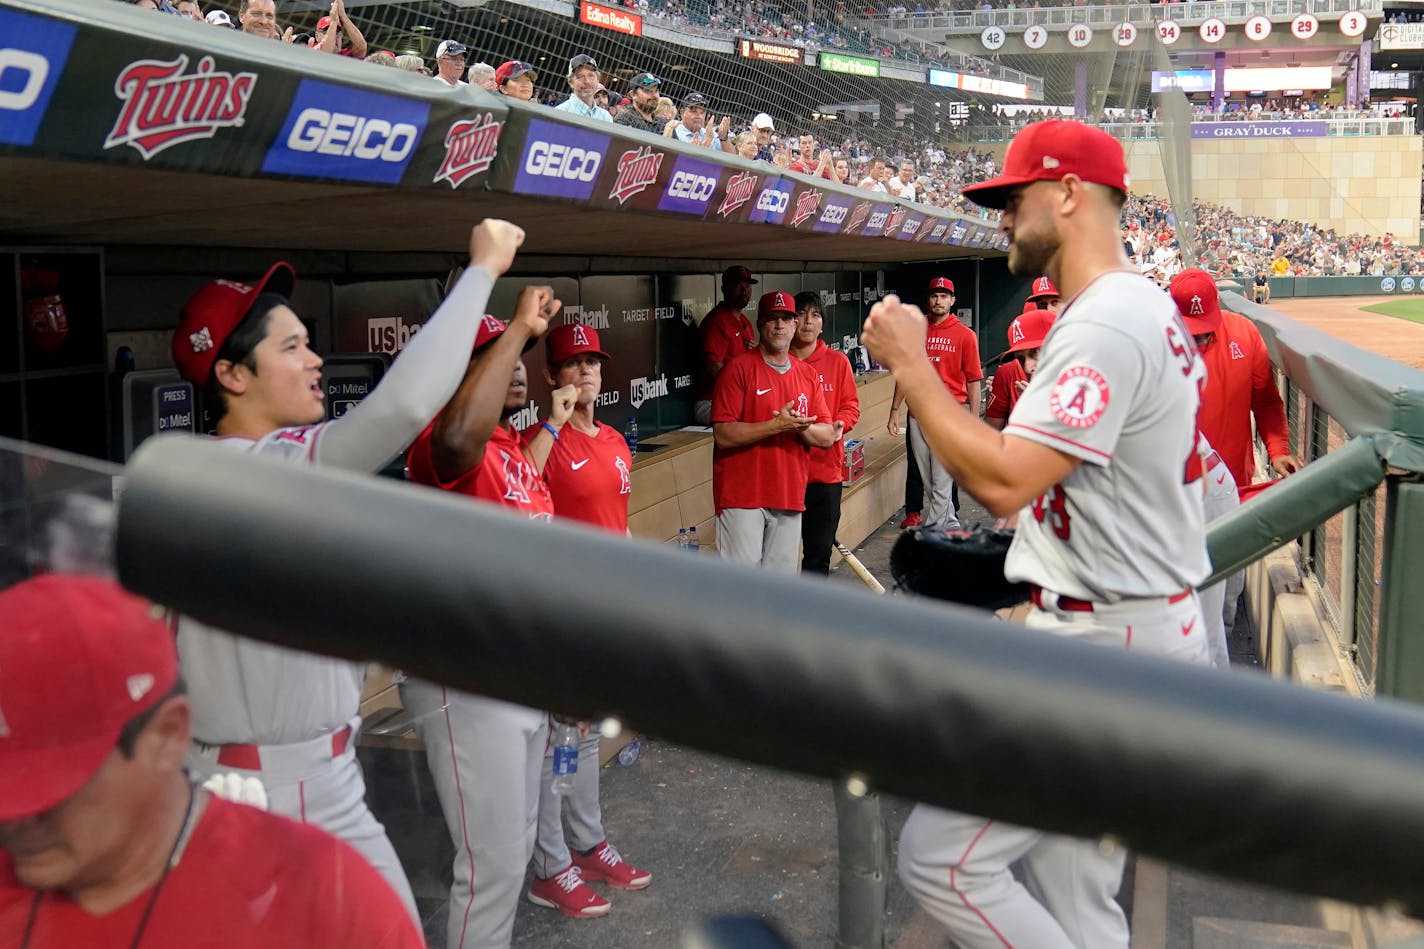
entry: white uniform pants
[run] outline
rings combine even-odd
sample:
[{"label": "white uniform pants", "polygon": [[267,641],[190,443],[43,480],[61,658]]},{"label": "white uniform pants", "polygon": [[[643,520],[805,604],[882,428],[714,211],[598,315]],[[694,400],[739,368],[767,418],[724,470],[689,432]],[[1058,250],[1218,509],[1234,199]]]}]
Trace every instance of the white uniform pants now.
[{"label": "white uniform pants", "polygon": [[[1099,844],[922,805],[917,805],[901,833],[898,862],[898,876],[923,907],[947,928],[956,946],[966,949],[1128,949],[1127,921],[1115,899],[1127,855],[1120,846],[1101,851]],[[1206,637],[1197,598],[1193,594],[1174,604],[1162,598],[1098,607],[1092,612],[1059,611],[1054,594],[1044,593],[1044,607],[1029,614],[1026,625],[1104,645],[1206,665]],[[1029,887],[1017,883],[1009,867],[1021,859]]]},{"label": "white uniform pants", "polygon": [[200,784],[215,773],[235,773],[260,779],[266,791],[269,812],[319,827],[351,845],[377,869],[404,903],[419,928],[421,922],[407,877],[382,824],[378,822],[366,804],[364,777],[355,752],[360,723],[359,716],[350,722],[352,731],[344,751],[333,759],[331,735],[324,735],[310,741],[288,745],[259,747],[262,769],[240,769],[218,764],[219,747],[195,744],[187,756],[187,768]]},{"label": "white uniform pants", "polygon": [[908,420],[907,430],[911,449],[924,485],[924,500],[921,514],[924,526],[941,530],[960,530],[961,526],[953,500],[954,480],[932,451],[916,419],[912,417]]},{"label": "white uniform pants", "polygon": [[[590,851],[604,840],[606,835],[601,821],[599,739],[596,732],[580,741],[578,766],[573,791],[561,795],[553,791],[552,747],[545,756],[541,773],[539,799],[538,832],[534,860],[534,872],[539,878],[548,879],[567,868],[571,862],[570,845],[578,852]],[[565,817],[568,829],[567,838],[565,832]]]},{"label": "white uniform pants", "polygon": [[446,946],[450,949],[506,949],[510,945],[518,900],[535,842],[540,773],[547,742],[547,713],[417,680],[409,680],[401,685],[402,701],[414,718],[455,849]]},{"label": "white uniform pants", "polygon": [[[1235,616],[1236,604],[1244,584],[1244,570],[1239,572],[1199,592],[1203,616],[1209,636],[1208,641],[1211,664],[1218,668],[1228,668],[1230,664],[1227,637]],[[1205,473],[1204,515],[1208,523],[1236,509],[1240,504],[1236,483],[1228,468],[1220,461]],[[1229,611],[1231,619],[1225,617]]]},{"label": "white uniform pants", "polygon": [[717,518],[717,548],[721,557],[731,562],[755,565],[774,570],[793,573],[798,571],[801,534],[801,512],[766,509],[748,509],[726,508]]}]

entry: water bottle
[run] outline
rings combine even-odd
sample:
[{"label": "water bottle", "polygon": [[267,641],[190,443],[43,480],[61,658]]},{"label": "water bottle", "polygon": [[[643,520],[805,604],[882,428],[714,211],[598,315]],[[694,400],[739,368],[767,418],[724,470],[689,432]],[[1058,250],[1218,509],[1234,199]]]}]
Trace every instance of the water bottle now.
[{"label": "water bottle", "polygon": [[678,541],[677,545],[679,550],[685,550],[689,547],[688,531],[686,527],[680,527],[679,530]]},{"label": "water bottle", "polygon": [[638,422],[636,416],[630,416],[624,434],[631,456],[636,457],[638,449]]},{"label": "water bottle", "polygon": [[689,528],[688,535],[688,549],[693,553],[700,553],[700,542],[697,533],[697,529],[695,525]]},{"label": "water bottle", "polygon": [[552,791],[557,794],[566,794],[574,789],[578,767],[580,738],[578,726],[555,722],[554,742],[552,749],[552,766],[553,780],[551,786]]},{"label": "water bottle", "polygon": [[641,741],[635,738],[620,750],[617,757],[620,765],[625,767],[630,766],[638,760],[641,750]]}]

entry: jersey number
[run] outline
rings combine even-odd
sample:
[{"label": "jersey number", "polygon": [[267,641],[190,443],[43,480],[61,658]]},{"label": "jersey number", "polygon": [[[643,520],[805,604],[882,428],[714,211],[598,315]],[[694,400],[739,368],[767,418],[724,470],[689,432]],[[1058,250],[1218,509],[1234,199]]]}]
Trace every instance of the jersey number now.
[{"label": "jersey number", "polygon": [[1060,485],[1055,485],[1035,500],[1032,505],[1032,513],[1038,523],[1043,524],[1046,520],[1051,519],[1051,528],[1057,538],[1065,542],[1069,540],[1071,533],[1070,517],[1066,505],[1066,494]]}]

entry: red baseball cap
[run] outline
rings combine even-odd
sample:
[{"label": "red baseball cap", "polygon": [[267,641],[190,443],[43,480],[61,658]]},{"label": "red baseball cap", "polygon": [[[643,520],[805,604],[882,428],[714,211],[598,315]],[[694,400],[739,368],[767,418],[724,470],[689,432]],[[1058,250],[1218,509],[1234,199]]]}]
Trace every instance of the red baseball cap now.
[{"label": "red baseball cap", "polygon": [[730,283],[740,282],[744,281],[752,285],[756,285],[759,281],[753,278],[751,271],[747,267],[739,265],[733,265],[725,269],[721,279],[724,286]]},{"label": "red baseball cap", "polygon": [[202,287],[182,307],[179,323],[172,336],[171,347],[173,359],[182,377],[200,388],[206,384],[223,344],[240,323],[260,294],[266,290],[289,298],[295,286],[295,273],[290,264],[279,260],[252,286],[228,280],[214,280]]},{"label": "red baseball cap", "polygon": [[599,335],[595,329],[578,323],[568,323],[555,326],[546,337],[546,350],[547,362],[551,370],[568,360],[580,355],[592,354],[606,360],[612,358],[602,350]]},{"label": "red baseball cap", "polygon": [[931,280],[929,286],[929,292],[946,291],[952,294],[956,291],[953,283],[950,279],[943,277],[936,277]]},{"label": "red baseball cap", "polygon": [[1005,154],[1003,174],[991,180],[962,189],[963,195],[981,206],[1003,210],[1010,190],[1036,181],[1058,180],[1072,173],[1084,181],[1128,191],[1130,183],[1122,147],[1118,141],[1102,130],[1074,121],[1048,120],[1029,124],[1014,137]]},{"label": "red baseball cap", "polygon": [[771,319],[776,313],[788,313],[796,317],[797,312],[792,294],[782,291],[772,291],[761,296],[758,305],[758,323]]},{"label": "red baseball cap", "polygon": [[1194,336],[1215,332],[1222,324],[1222,314],[1219,304],[1219,294],[1213,277],[1201,268],[1187,268],[1178,273],[1170,283],[1169,291],[1190,333]]},{"label": "red baseball cap", "polygon": [[[504,333],[508,325],[503,321],[489,314],[485,314],[481,319],[472,346],[472,355],[477,353]],[[530,338],[521,351],[526,353],[536,345],[538,338]]]},{"label": "red baseball cap", "polygon": [[15,820],[44,813],[73,796],[98,770],[116,746],[124,725],[168,695],[179,678],[175,641],[162,609],[124,591],[114,581],[90,576],[51,574],[21,582],[0,592],[0,615],[6,617],[0,635],[0,820]]},{"label": "red baseball cap", "polygon": [[321,30],[325,30],[331,23],[331,18],[328,14],[319,19],[316,29]]},{"label": "red baseball cap", "polygon": [[1055,319],[1055,315],[1050,311],[1038,308],[1032,303],[1027,303],[1023,312],[1010,323],[1007,332],[1008,349],[1005,354],[1035,349],[1041,347]]},{"label": "red baseball cap", "polygon": [[1032,290],[1027,300],[1033,301],[1040,298],[1047,297],[1061,297],[1060,292],[1047,276],[1041,276],[1033,281]]},{"label": "red baseball cap", "polygon": [[531,64],[521,61],[507,61],[499,66],[496,71],[496,84],[501,87],[511,79],[526,74],[530,75],[531,81],[537,80],[537,73]]}]

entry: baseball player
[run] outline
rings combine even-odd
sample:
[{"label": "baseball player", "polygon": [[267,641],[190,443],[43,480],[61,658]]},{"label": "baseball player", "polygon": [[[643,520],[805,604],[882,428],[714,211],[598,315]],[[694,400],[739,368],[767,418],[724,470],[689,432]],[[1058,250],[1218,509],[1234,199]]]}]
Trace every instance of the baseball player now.
[{"label": "baseball player", "polygon": [[[608,359],[596,330],[576,323],[555,326],[546,337],[547,381],[555,390],[555,398],[569,401],[573,410],[557,433],[541,426],[531,430],[530,447],[548,485],[556,518],[569,518],[624,535],[628,533],[628,503],[631,492],[631,457],[627,443],[618,431],[595,421],[594,410],[602,385],[602,366]],[[535,877],[527,894],[530,901],[576,917],[605,915],[611,904],[581,881],[594,880],[618,889],[643,889],[651,883],[653,874],[629,864],[609,841],[603,827],[599,791],[599,737],[584,730],[573,791],[562,795],[552,790],[553,771],[551,758],[544,764],[540,786],[538,831],[534,857]]]},{"label": "baseball player", "polygon": [[1027,301],[1033,303],[1037,308],[1048,310],[1056,315],[1061,308],[1062,304],[1061,296],[1057,288],[1048,277],[1046,275],[1037,277],[1034,281]]},{"label": "baseball player", "polygon": [[[287,302],[296,278],[288,264],[278,262],[253,286],[219,279],[204,286],[185,304],[172,343],[173,360],[184,378],[205,390],[204,402],[217,416],[218,443],[228,450],[250,452],[298,465],[328,465],[364,472],[378,471],[397,455],[455,390],[495,279],[507,270],[524,236],[522,229],[503,221],[485,220],[471,233],[470,266],[375,390],[343,417],[323,424],[322,360],[309,347],[307,330]],[[267,789],[271,811],[322,827],[356,847],[393,885],[415,917],[415,905],[405,875],[384,830],[367,809],[363,776],[354,754],[365,664],[305,653],[237,637],[182,616],[177,641],[183,676],[192,692],[194,747],[188,765],[203,780],[222,770],[258,777]]]},{"label": "baseball player", "polygon": [[[535,840],[541,768],[547,747],[548,713],[410,678],[400,686],[403,704],[413,717],[455,849],[446,946],[450,949],[503,949],[510,945],[518,898]],[[463,382],[448,403],[417,437],[407,453],[411,481],[463,494],[516,511],[534,520],[551,520],[554,508],[547,486],[510,417],[527,403],[527,378],[521,355],[545,330],[560,305],[548,287],[523,287],[509,327],[488,314],[479,325]],[[567,419],[570,406],[567,392],[555,403],[547,424],[555,434]]]},{"label": "baseball player", "polygon": [[844,434],[854,428],[860,416],[859,400],[852,368],[845,354],[829,347],[821,337],[823,325],[819,293],[805,290],[794,297],[798,320],[790,353],[811,368],[819,378],[822,393],[832,418],[835,440],[829,448],[811,448],[801,532],[803,553],[801,569],[803,573],[829,574],[831,549],[834,544],[840,518],[844,460]]},{"label": "baseball player", "polygon": [[[1035,608],[1026,621],[1030,627],[1096,644],[1198,663],[1207,662],[1206,638],[1194,588],[1209,572],[1203,526],[1201,467],[1195,421],[1204,367],[1170,300],[1130,267],[1117,236],[1118,217],[1129,185],[1122,147],[1105,132],[1071,121],[1043,121],[1025,127],[1007,149],[1003,176],[966,189],[966,195],[984,206],[1004,209],[1001,226],[1010,239],[1009,268],[1020,275],[1047,273],[1068,300],[1045,342],[1037,370],[1001,433],[955,407],[938,374],[923,356],[924,318],[892,296],[874,308],[862,332],[866,345],[892,372],[923,425],[926,439],[956,478],[997,517],[1019,513],[1019,526],[1006,562],[1006,578],[1029,583]],[[920,805],[911,814],[900,839],[899,875],[921,904],[947,927],[957,945],[971,949],[1031,946],[1035,949],[1127,949],[1128,925],[1116,901],[1126,854],[1115,848]],[[1009,866],[1020,859],[1037,899],[1012,874]]]},{"label": "baseball player", "polygon": [[1054,310],[1040,309],[1032,297],[1020,315],[1010,323],[1007,333],[1009,347],[1003,355],[990,385],[990,392],[985,411],[985,421],[993,428],[1002,431],[1014,406],[1018,401],[1036,370],[1040,357],[1040,349],[1053,323]]},{"label": "baseball player", "polygon": [[425,945],[419,929],[388,882],[352,847],[319,829],[215,797],[192,783],[181,768],[191,737],[192,707],[182,687],[172,633],[163,611],[102,578],[50,573],[0,591],[0,704],[0,931],[5,945],[31,949],[120,946],[338,946],[412,949]]},{"label": "baseball player", "polygon": [[[955,299],[953,282],[944,276],[931,280],[928,292],[927,305],[930,322],[925,341],[925,351],[945,387],[959,404],[966,405],[973,416],[978,417],[981,403],[983,372],[979,358],[977,336],[951,312]],[[908,423],[908,437],[917,468],[924,482],[926,494],[921,513],[923,525],[933,529],[956,530],[961,528],[954,499],[954,478],[930,448],[911,405]],[[887,430],[895,438],[901,434],[899,411],[905,397],[898,380],[893,395]]]},{"label": "baseball player", "polygon": [[780,290],[763,295],[758,304],[758,347],[732,360],[718,376],[711,415],[714,432],[713,496],[718,523],[717,546],[723,559],[795,573],[809,468],[808,446],[830,448],[836,437],[817,374],[789,352],[798,318],[793,296]]},{"label": "baseball player", "polygon": [[736,357],[755,348],[757,344],[757,331],[743,311],[751,300],[751,287],[758,284],[747,267],[736,265],[727,268],[722,275],[723,300],[704,317],[698,328],[702,357],[702,367],[698,380],[694,405],[694,417],[699,425],[709,425],[716,378],[726,364]]}]

